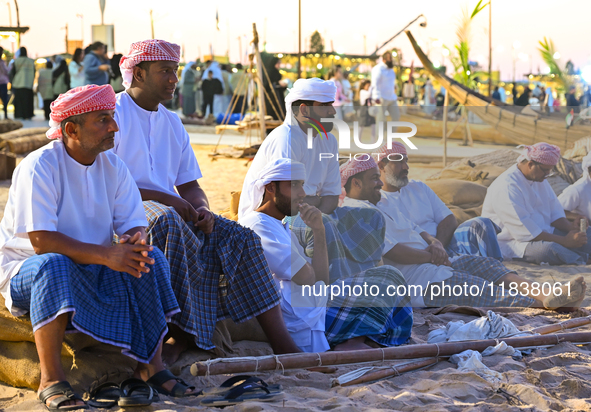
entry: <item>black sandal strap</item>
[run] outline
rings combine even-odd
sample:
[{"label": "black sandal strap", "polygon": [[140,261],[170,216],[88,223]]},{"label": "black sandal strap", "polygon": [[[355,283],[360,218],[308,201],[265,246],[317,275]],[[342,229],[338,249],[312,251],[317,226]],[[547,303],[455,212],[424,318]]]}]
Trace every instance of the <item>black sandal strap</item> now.
[{"label": "black sandal strap", "polygon": [[257,383],[249,383],[247,384],[239,385],[228,392],[228,394],[222,399],[227,400],[233,400],[238,398],[246,393],[255,392],[259,390],[266,392],[266,394],[270,394],[269,389],[265,386],[261,385]]},{"label": "black sandal strap", "polygon": [[[38,396],[42,403],[50,409],[58,409],[60,404],[69,401],[83,401],[81,397],[74,392],[70,384],[66,381],[62,381],[47,388],[40,392]],[[63,395],[53,399],[47,406],[47,400],[52,397],[57,395]],[[86,405],[78,407],[82,410]]]}]

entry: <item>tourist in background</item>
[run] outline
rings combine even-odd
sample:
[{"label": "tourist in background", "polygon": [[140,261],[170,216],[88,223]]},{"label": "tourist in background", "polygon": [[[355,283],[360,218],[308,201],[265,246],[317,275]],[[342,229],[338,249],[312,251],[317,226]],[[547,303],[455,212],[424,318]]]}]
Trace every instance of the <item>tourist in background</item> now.
[{"label": "tourist in background", "polygon": [[[233,113],[243,113],[243,107],[245,104],[244,99],[246,98],[249,85],[248,82],[248,76],[246,72],[245,72],[241,63],[235,65],[236,72],[231,75],[230,80],[230,85],[233,97],[236,101],[234,108]],[[244,111],[246,111],[246,107],[244,107]]]},{"label": "tourist in background", "polygon": [[414,103],[414,100],[416,96],[415,85],[414,85],[412,77],[408,77],[410,78],[403,84],[402,95],[405,105],[410,105]]},{"label": "tourist in background", "polygon": [[70,75],[68,66],[64,58],[56,54],[54,58],[55,64],[52,74],[52,82],[53,96],[55,100],[59,95],[67,92],[70,88]]},{"label": "tourist in background", "polygon": [[531,91],[529,87],[525,86],[522,94],[516,99],[515,104],[517,106],[525,106],[529,105],[529,102]]},{"label": "tourist in background", "polygon": [[68,67],[70,76],[70,84],[71,88],[79,87],[85,85],[85,79],[84,70],[82,62],[84,58],[84,52],[81,48],[77,48],[70,63]]},{"label": "tourist in background", "polygon": [[329,79],[335,83],[337,91],[336,92],[336,96],[333,105],[336,111],[335,117],[341,120],[344,120],[342,106],[349,101],[348,97],[344,93],[342,81],[342,69],[341,65],[336,65],[329,75]]},{"label": "tourist in background", "polygon": [[8,119],[7,108],[8,110],[8,84],[9,82],[8,69],[3,58],[4,49],[0,46],[0,101],[3,106],[4,115],[4,119]]},{"label": "tourist in background", "polygon": [[[393,69],[392,53],[388,51],[383,54],[380,62],[372,68],[371,75],[371,80],[372,100],[374,104],[379,105],[379,109],[376,118],[376,122],[379,127],[386,129],[387,113],[394,122],[400,120],[400,112],[397,103],[397,97],[395,88],[396,80],[396,75]],[[397,128],[393,128],[394,133]]]},{"label": "tourist in background", "polygon": [[371,116],[369,111],[371,104],[371,93],[370,89],[371,85],[371,80],[365,79],[360,82],[359,89],[359,103],[360,105],[358,113],[360,130],[358,135],[363,136],[364,127],[371,127],[371,141],[373,142],[375,139],[375,118]]},{"label": "tourist in background", "polygon": [[430,79],[427,79],[424,86],[423,104],[425,113],[430,114],[434,112],[436,105],[435,93],[434,88]]},{"label": "tourist in background", "polygon": [[186,117],[192,117],[196,115],[196,98],[195,94],[196,74],[195,70],[197,62],[191,61],[186,64],[181,73],[180,88],[182,114]]},{"label": "tourist in background", "polygon": [[579,113],[580,109],[580,101],[576,98],[575,94],[576,90],[575,86],[570,86],[566,97],[566,102],[567,110],[569,111],[572,109],[575,113]]},{"label": "tourist in background", "polygon": [[85,78],[85,83],[86,85],[90,84],[103,85],[109,84],[109,74],[111,67],[109,61],[106,57],[106,47],[103,43],[96,41],[90,47],[90,52],[85,55],[83,62]]},{"label": "tourist in background", "polygon": [[352,120],[351,117],[354,117],[355,111],[353,104],[353,93],[352,86],[349,80],[349,76],[350,72],[348,71],[343,71],[341,81],[343,88],[343,94],[348,100],[342,105],[343,115],[345,120],[350,119]]},{"label": "tourist in background", "polygon": [[38,73],[37,84],[37,91],[41,96],[43,103],[43,107],[45,116],[45,120],[50,120],[50,114],[51,110],[50,107],[51,103],[55,100],[53,89],[53,64],[50,59],[46,61],[45,68],[40,69]]},{"label": "tourist in background", "polygon": [[15,53],[15,58],[10,68],[9,75],[12,79],[11,82],[12,86],[11,89],[14,96],[14,117],[29,120],[34,116],[34,97],[33,90],[35,75],[35,67],[34,60],[27,56],[27,51],[25,47],[22,47],[17,51],[18,57]]},{"label": "tourist in background", "polygon": [[214,71],[207,71],[207,77],[202,82],[201,88],[203,95],[202,113],[204,117],[209,106],[209,115],[214,117],[214,103],[215,95],[221,95],[223,92],[223,88],[222,83],[219,79],[214,77]]},{"label": "tourist in background", "polygon": [[492,94],[492,98],[497,100],[501,100],[501,96],[499,90],[500,89],[499,86],[495,86],[494,90]]},{"label": "tourist in background", "polygon": [[114,54],[110,60],[111,69],[110,74],[110,83],[116,94],[125,90],[123,86],[123,81],[121,73],[119,66],[120,61],[123,55],[121,54]]}]

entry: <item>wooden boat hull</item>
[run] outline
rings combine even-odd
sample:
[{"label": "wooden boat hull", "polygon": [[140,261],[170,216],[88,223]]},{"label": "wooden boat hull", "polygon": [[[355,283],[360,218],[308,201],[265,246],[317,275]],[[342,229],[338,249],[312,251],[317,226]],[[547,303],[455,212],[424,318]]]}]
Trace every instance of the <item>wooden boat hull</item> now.
[{"label": "wooden boat hull", "polygon": [[[400,121],[410,122],[417,126],[417,131],[416,136],[421,137],[441,137],[443,129],[443,121],[403,113],[400,116]],[[474,124],[470,123],[470,130],[474,141],[499,144],[514,144],[513,139],[507,137],[487,124]],[[461,140],[464,139],[464,128],[460,125],[448,138]],[[448,126],[448,130],[452,129],[455,123],[449,121]]]},{"label": "wooden boat hull", "polygon": [[591,136],[591,125],[579,123],[567,128],[564,119],[558,120],[541,115],[537,116],[522,114],[516,111],[514,107],[482,95],[465,87],[436,69],[417,43],[411,33],[407,31],[406,33],[417,55],[424,67],[451,95],[455,99],[493,128],[502,134],[514,144],[530,145],[539,142],[546,142],[559,146],[563,152],[573,146],[574,142],[584,137]]}]

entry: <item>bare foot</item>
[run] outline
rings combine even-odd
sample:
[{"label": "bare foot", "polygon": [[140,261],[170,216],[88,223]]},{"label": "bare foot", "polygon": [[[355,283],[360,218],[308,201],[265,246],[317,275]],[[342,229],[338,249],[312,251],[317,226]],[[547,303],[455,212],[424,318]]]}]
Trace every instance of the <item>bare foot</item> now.
[{"label": "bare foot", "polygon": [[558,295],[551,295],[544,299],[543,306],[547,309],[554,310],[565,307],[576,307],[581,304],[584,299],[586,290],[586,284],[583,277],[579,277],[573,281],[570,285],[565,285],[561,287],[562,294]]},{"label": "bare foot", "polygon": [[[73,405],[80,406],[82,409],[86,405],[84,401],[80,400],[70,400],[62,402],[57,406],[60,408],[70,406],[75,406]],[[58,381],[49,382],[41,383],[38,390],[38,399],[40,393],[44,390],[58,383]],[[45,404],[48,408],[51,401],[59,397],[64,396],[63,394],[58,394],[47,399]]]},{"label": "bare foot", "polygon": [[182,353],[187,350],[189,345],[187,339],[180,336],[169,338],[167,342],[163,344],[162,349],[162,360],[164,365],[169,366],[173,365],[179,358]]},{"label": "bare foot", "polygon": [[366,339],[364,335],[360,337],[352,338],[340,344],[336,345],[333,349],[335,351],[344,351],[359,350],[363,350],[372,349],[372,347],[364,343]]}]

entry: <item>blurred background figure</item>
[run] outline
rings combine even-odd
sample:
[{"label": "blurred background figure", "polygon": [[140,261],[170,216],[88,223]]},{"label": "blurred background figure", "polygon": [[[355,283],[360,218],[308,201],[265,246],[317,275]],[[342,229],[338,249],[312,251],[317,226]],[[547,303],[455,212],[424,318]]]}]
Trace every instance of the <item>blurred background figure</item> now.
[{"label": "blurred background figure", "polygon": [[221,95],[223,92],[223,88],[222,83],[219,79],[214,77],[214,71],[208,71],[206,78],[202,80],[201,90],[203,94],[202,113],[204,117],[208,114],[207,110],[209,107],[209,116],[214,116],[214,100],[216,95]]},{"label": "blurred background figure", "polygon": [[4,61],[2,57],[4,52],[4,48],[0,47],[0,101],[3,106],[4,115],[4,119],[8,119],[8,82],[9,84],[8,68]]},{"label": "blurred background figure", "polygon": [[119,65],[121,60],[123,56],[122,54],[114,54],[110,60],[110,64],[111,68],[110,73],[110,83],[116,94],[125,90],[123,85],[123,81]]},{"label": "blurred background figure", "polygon": [[9,74],[12,78],[11,85],[11,89],[14,96],[14,115],[15,119],[19,118],[27,120],[31,119],[34,115],[34,96],[33,89],[35,77],[35,67],[34,60],[27,56],[27,51],[25,47],[21,47],[15,54],[15,58],[9,70]]},{"label": "blurred background figure", "polygon": [[54,58],[55,63],[52,74],[52,79],[53,95],[55,100],[60,94],[66,93],[70,88],[70,75],[68,66],[65,60],[61,56],[57,55]]},{"label": "blurred background figure", "polygon": [[83,62],[85,78],[85,83],[86,85],[90,84],[103,85],[109,84],[109,74],[111,67],[109,61],[106,57],[106,45],[97,41],[90,46],[90,52],[85,55]]},{"label": "blurred background figure", "polygon": [[196,81],[196,71],[195,73],[196,63],[193,61],[189,61],[185,66],[181,74],[180,84],[181,106],[183,115],[187,117],[195,117],[197,108],[196,103],[196,95],[195,91]]},{"label": "blurred background figure", "polygon": [[50,120],[50,104],[54,101],[53,82],[53,64],[50,59],[46,61],[45,67],[40,69],[38,73],[37,84],[37,91],[41,96],[42,102],[43,100],[43,105],[45,120]]},{"label": "blurred background figure", "polygon": [[365,79],[360,82],[359,87],[359,103],[360,105],[358,113],[359,123],[359,137],[363,136],[363,131],[365,127],[371,127],[371,135],[372,143],[375,139],[375,118],[371,116],[369,111],[371,104],[371,80]]},{"label": "blurred background figure", "polygon": [[85,85],[85,78],[83,64],[82,64],[84,57],[84,52],[81,48],[77,48],[69,65],[70,83],[71,88],[81,87]]},{"label": "blurred background figure", "polygon": [[[242,64],[239,63],[235,65],[236,72],[231,75],[230,81],[230,85],[233,97],[236,102],[234,108],[233,113],[241,113],[244,105],[244,111],[246,111],[245,100],[248,90],[248,76],[243,68]],[[230,102],[234,106],[234,101]]]}]

